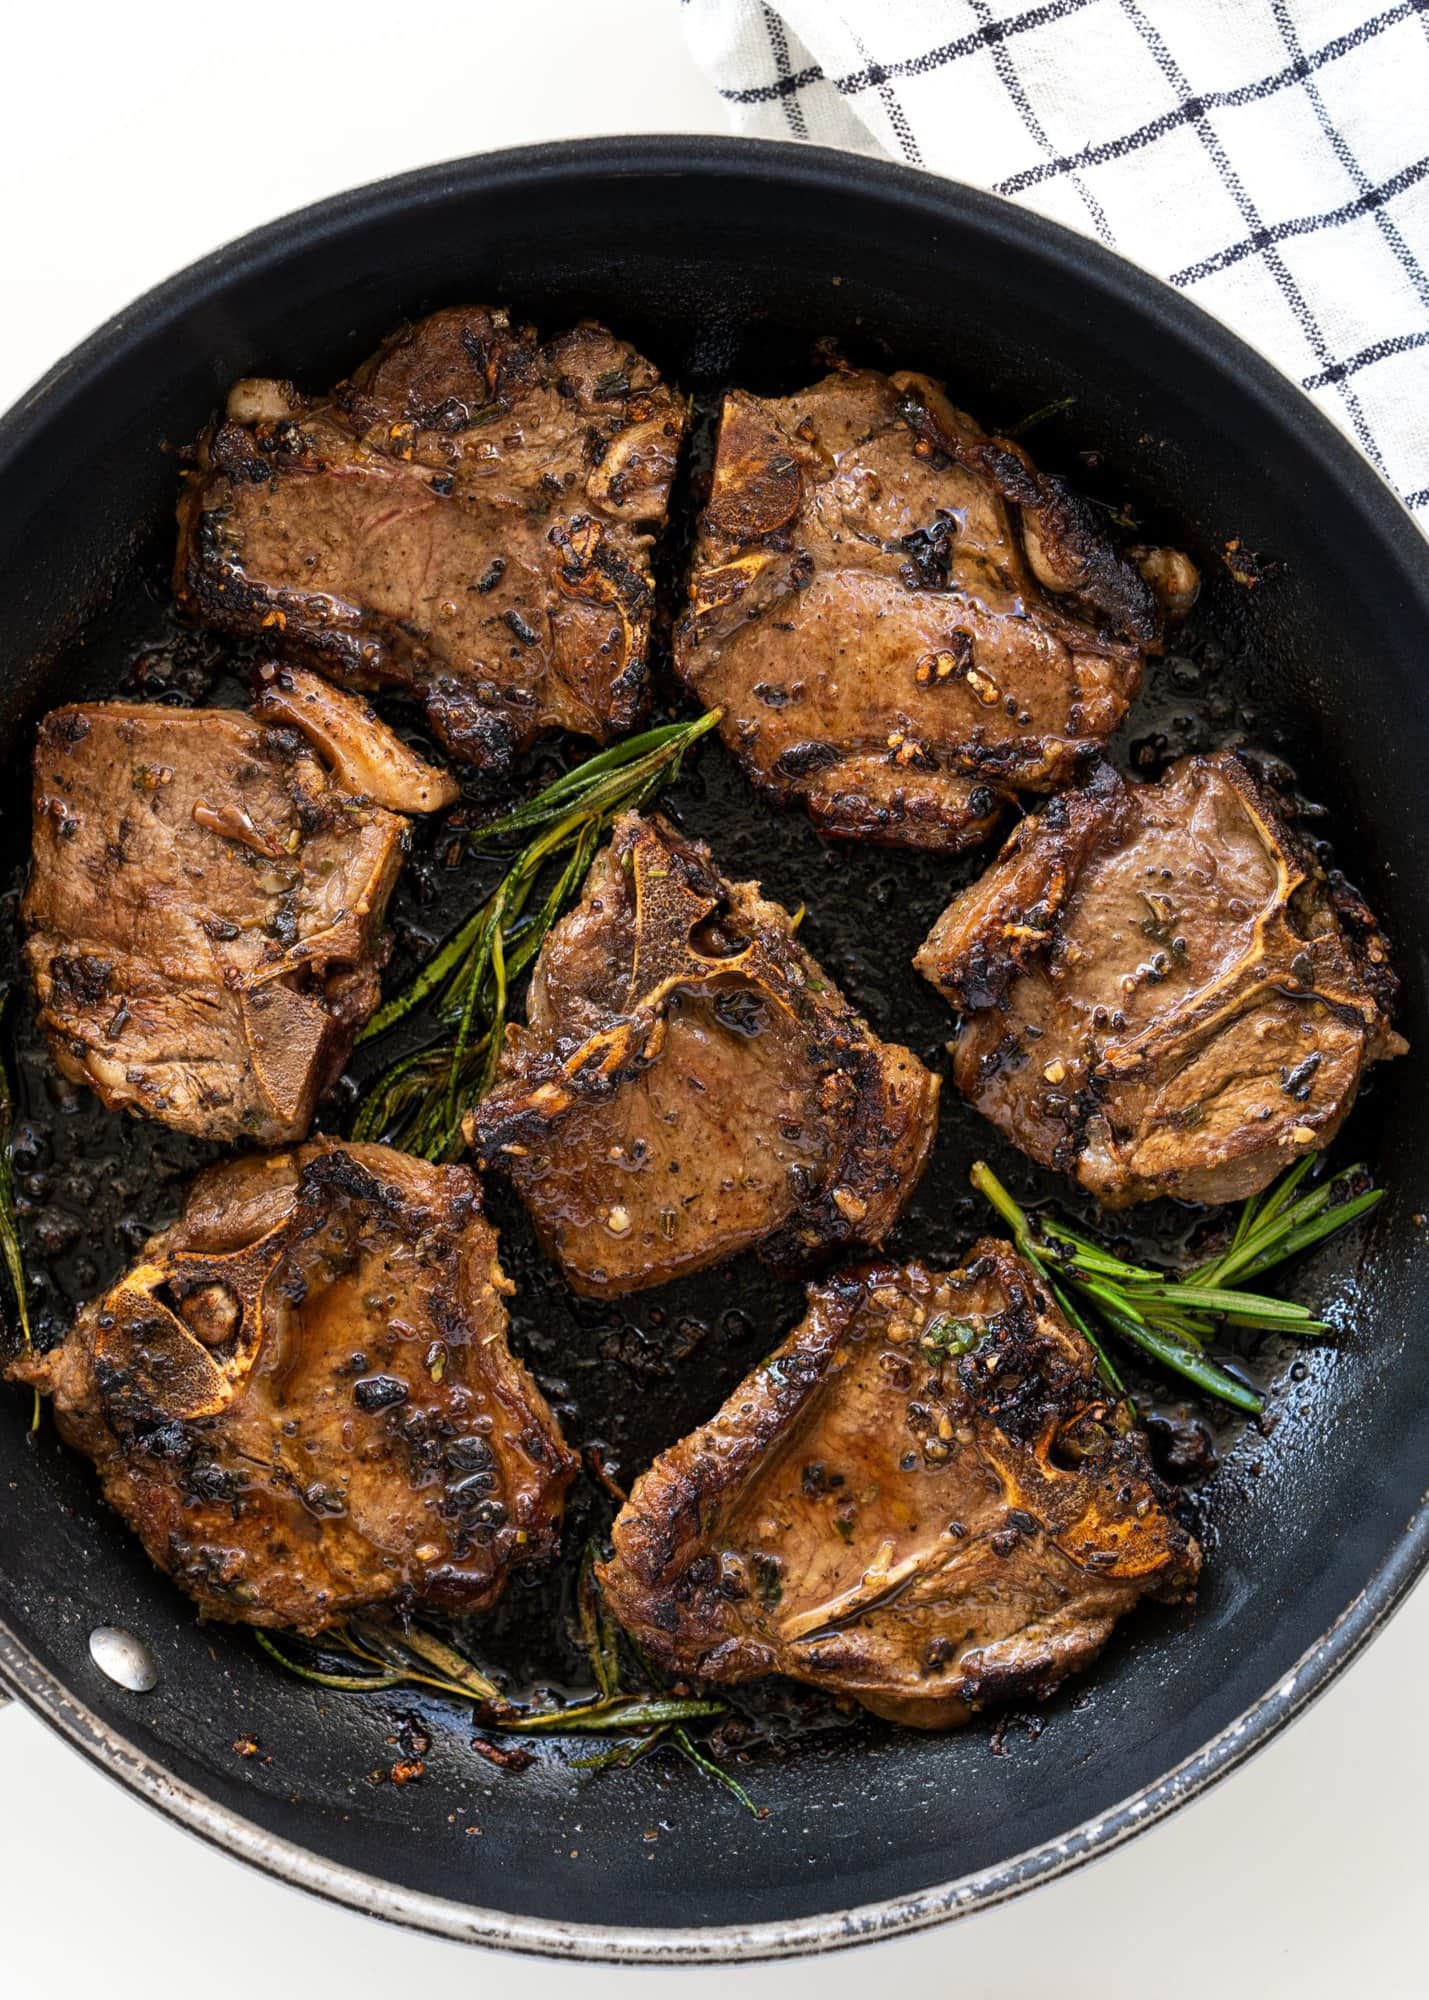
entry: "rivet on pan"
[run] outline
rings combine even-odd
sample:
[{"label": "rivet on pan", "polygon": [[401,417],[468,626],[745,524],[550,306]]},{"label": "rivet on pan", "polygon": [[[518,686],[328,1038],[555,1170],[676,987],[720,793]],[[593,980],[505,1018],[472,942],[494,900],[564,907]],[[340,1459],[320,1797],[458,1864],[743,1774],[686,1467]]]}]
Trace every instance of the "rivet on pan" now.
[{"label": "rivet on pan", "polygon": [[91,1657],[100,1671],[117,1684],[134,1693],[146,1693],[154,1689],[160,1677],[158,1662],[151,1649],[133,1634],[122,1628],[102,1626],[91,1631],[89,1642]]}]

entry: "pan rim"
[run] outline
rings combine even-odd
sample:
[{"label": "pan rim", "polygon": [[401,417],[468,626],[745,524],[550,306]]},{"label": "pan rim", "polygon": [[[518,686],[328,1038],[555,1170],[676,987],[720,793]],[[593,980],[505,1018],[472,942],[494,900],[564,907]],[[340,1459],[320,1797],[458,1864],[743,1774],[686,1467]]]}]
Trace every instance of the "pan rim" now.
[{"label": "pan rim", "polygon": [[[206,1797],[104,1722],[0,1620],[0,1683],[80,1753],[173,1821],[232,1855],[339,1905],[445,1939],[574,1961],[671,1964],[750,1962],[834,1950],[932,1926],[998,1903],[1110,1850],[1207,1789],[1296,1719],[1382,1629],[1429,1562],[1429,1500],[1423,1496],[1391,1551],[1332,1625],[1270,1690],[1170,1773],[1053,1841],[953,1881],[845,1911],[744,1925],[644,1928],[564,1923],[480,1908],[398,1886],[324,1858]],[[824,148],[714,136],[634,135],[508,149],[426,167],[325,199],[261,227],[192,264],[107,321],[31,386],[0,420],[0,479],[56,418],[65,400],[110,370],[121,352],[284,250],[456,191],[599,172],[646,176],[697,172],[746,181],[773,175],[823,194],[859,187],[931,214],[971,216],[987,236],[1010,239],[1064,270],[1070,283],[1114,289],[1147,324],[1164,323],[1235,371],[1241,391],[1294,422],[1329,488],[1354,505],[1395,556],[1429,612],[1429,553],[1418,525],[1393,489],[1301,389],[1260,353],[1169,286],[1104,247],[998,197],[917,170]]]},{"label": "pan rim", "polygon": [[1067,1833],[983,1870],[899,1897],[803,1918],[739,1925],[640,1928],[572,1923],[520,1916],[403,1888],[357,1869],[337,1864],[214,1802],[102,1721],[0,1623],[0,1684],[94,1765],[178,1826],[278,1880],[359,1914],[449,1941],[571,1962],[648,1965],[741,1964],[823,1954],[917,1932],[992,1908],[1112,1851],[1188,1803],[1250,1758],[1302,1715],[1384,1628],[1416,1583],[1429,1553],[1429,1496],[1425,1492],[1393,1553],[1331,1627],[1265,1695],[1174,1770]]}]

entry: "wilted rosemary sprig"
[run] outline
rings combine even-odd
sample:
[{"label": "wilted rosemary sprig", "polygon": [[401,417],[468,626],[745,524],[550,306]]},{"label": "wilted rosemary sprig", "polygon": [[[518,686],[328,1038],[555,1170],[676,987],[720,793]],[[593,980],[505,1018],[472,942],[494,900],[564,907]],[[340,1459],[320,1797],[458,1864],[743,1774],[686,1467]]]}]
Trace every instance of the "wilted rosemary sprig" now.
[{"label": "wilted rosemary sprig", "polygon": [[353,1139],[385,1141],[434,1162],[453,1159],[460,1150],[460,1123],[467,1106],[488,1088],[501,1050],[509,989],[536,956],[555,922],[578,896],[598,844],[620,813],[641,808],[674,779],[689,747],[718,724],[719,709],[692,720],[646,731],[584,761],[529,801],[477,830],[480,843],[520,834],[530,836],[495,890],[404,987],[376,1012],[357,1037],[359,1044],[376,1038],[420,1010],[428,1013],[435,1031],[421,1047],[399,1058],[367,1088],[353,1124]]},{"label": "wilted rosemary sprig", "polygon": [[1314,1159],[1307,1154],[1263,1194],[1245,1202],[1227,1249],[1178,1275],[1128,1262],[1055,1218],[1028,1218],[984,1161],[973,1165],[970,1180],[1010,1226],[1018,1250],[1043,1276],[1065,1316],[1092,1344],[1109,1385],[1124,1395],[1125,1389],[1091,1320],[1205,1392],[1251,1415],[1260,1414],[1264,1400],[1205,1354],[1205,1345],[1221,1324],[1309,1337],[1330,1330],[1304,1306],[1248,1290],[1245,1283],[1366,1214],[1383,1196],[1382,1188],[1348,1194],[1345,1190],[1364,1175],[1363,1167],[1345,1169],[1306,1194],[1297,1193]]},{"label": "wilted rosemary sprig", "polygon": [[[378,1692],[398,1687],[426,1688],[475,1705],[483,1725],[502,1733],[537,1735],[618,1735],[623,1740],[594,1756],[573,1760],[577,1768],[594,1771],[625,1768],[663,1742],[673,1748],[702,1773],[718,1781],[758,1818],[764,1816],[741,1785],[692,1739],[687,1726],[724,1714],[724,1702],[657,1691],[630,1692],[622,1686],[619,1634],[594,1576],[594,1548],[587,1548],[578,1581],[577,1615],[596,1690],[589,1698],[563,1707],[522,1708],[507,1699],[490,1676],[453,1646],[418,1626],[402,1629],[357,1621],[312,1642],[255,1628],[253,1636],[263,1652],[298,1679],[339,1692]],[[317,1664],[319,1657],[344,1660],[337,1670]]]},{"label": "wilted rosemary sprig", "polygon": [[282,1643],[258,1627],[253,1637],[266,1654],[299,1679],[340,1692],[376,1692],[400,1686],[429,1689],[475,1704],[483,1724],[504,1733],[535,1734],[638,1733],[722,1714],[723,1703],[651,1693],[598,1692],[589,1699],[558,1708],[522,1708],[510,1702],[484,1672],[453,1647],[415,1625],[403,1631],[358,1622],[311,1643],[322,1657],[339,1657],[351,1663],[334,1672],[286,1649],[307,1643],[282,1634]]},{"label": "wilted rosemary sprig", "polygon": [[[741,1784],[703,1748],[695,1743],[684,1724],[689,1717],[669,1714],[642,1735],[632,1734],[613,1747],[586,1759],[576,1760],[579,1768],[597,1771],[625,1768],[664,1742],[701,1773],[722,1785],[753,1816],[763,1820],[769,1809],[758,1807]],[[579,1579],[577,1604],[581,1633],[598,1689],[604,1697],[613,1701],[620,1696],[622,1677],[618,1628],[609,1611],[594,1573],[594,1548],[588,1546]],[[723,1703],[710,1703],[710,1712],[723,1712]],[[643,1712],[649,1722],[654,1698]]]}]

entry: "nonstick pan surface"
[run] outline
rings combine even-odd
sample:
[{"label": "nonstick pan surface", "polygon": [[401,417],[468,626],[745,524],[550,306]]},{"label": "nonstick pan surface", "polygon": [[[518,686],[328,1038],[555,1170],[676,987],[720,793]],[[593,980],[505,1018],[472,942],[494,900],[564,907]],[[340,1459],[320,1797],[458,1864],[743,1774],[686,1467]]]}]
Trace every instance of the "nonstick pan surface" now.
[{"label": "nonstick pan surface", "polygon": [[[371,187],[257,232],[148,296],[52,372],[0,426],[0,737],[5,749],[3,954],[13,955],[14,890],[28,838],[27,763],[34,718],[55,700],[115,689],[172,700],[237,698],[239,650],[177,633],[166,601],[177,459],[237,376],[263,370],[325,387],[403,318],[455,301],[506,302],[550,332],[592,313],[641,346],[706,409],[722,382],[782,391],[814,376],[827,340],[855,360],[930,370],[992,427],[1062,403],[1027,435],[1037,458],[1197,556],[1208,590],[1174,655],[1156,666],[1116,754],[1143,771],[1183,749],[1249,741],[1324,815],[1309,822],[1384,919],[1405,983],[1402,1026],[1417,1051],[1372,1082],[1335,1155],[1366,1158],[1391,1193],[1365,1230],[1334,1241],[1289,1281],[1335,1323],[1336,1337],[1298,1357],[1269,1345],[1247,1365],[1274,1388],[1272,1423],[1218,1431],[1219,1472],[1189,1500],[1209,1558],[1196,1608],[1134,1617],[1093,1672],[1028,1723],[931,1738],[856,1720],[777,1691],[751,1700],[739,1776],[766,1814],[758,1820],[687,1766],[658,1757],[592,1778],[559,1746],[507,1776],[473,1750],[470,1715],[402,1693],[349,1699],[284,1678],[240,1632],[200,1624],[97,1499],[89,1472],[44,1429],[31,1441],[24,1398],[0,1392],[0,1677],[85,1753],[173,1817],[272,1872],[353,1906],[453,1937],[591,1959],[733,1959],[821,1949],[927,1924],[997,1900],[1119,1842],[1228,1770],[1299,1711],[1389,1615],[1425,1563],[1429,1282],[1416,1215],[1429,1206],[1426,993],[1429,550],[1391,493],[1295,387],[1187,302],[1096,246],[997,200],[903,170],[814,149],[644,137],[493,155]],[[625,1478],[705,1415],[797,1316],[800,1291],[747,1264],[610,1306],[573,1303],[536,1256],[519,1214],[496,1194],[506,1257],[520,1285],[514,1333],[580,1442],[599,1437]],[[726,866],[809,908],[804,937],[878,1029],[939,1062],[949,1019],[906,967],[925,926],[975,864],[834,847],[755,800],[717,745],[706,744],[673,805]],[[18,999],[22,1182],[38,1317],[48,1334],[174,1209],[201,1148],[56,1094]],[[1031,1196],[1055,1186],[1000,1150],[971,1111],[948,1102],[937,1155],[894,1249],[952,1259],[985,1221],[967,1197],[967,1165],[981,1151]],[[514,1589],[480,1643],[516,1680],[579,1684],[559,1576]],[[394,907],[401,950],[415,953],[485,891],[494,863],[420,851]],[[159,1657],[159,1686],[144,1696],[119,1690],[92,1665],[88,1634],[102,1624],[132,1629]],[[414,1730],[432,1737],[420,1783],[373,1783]],[[577,1498],[570,1545],[602,1525],[598,1500]],[[1167,1241],[1195,1220],[1166,1204],[1146,1225]]]}]

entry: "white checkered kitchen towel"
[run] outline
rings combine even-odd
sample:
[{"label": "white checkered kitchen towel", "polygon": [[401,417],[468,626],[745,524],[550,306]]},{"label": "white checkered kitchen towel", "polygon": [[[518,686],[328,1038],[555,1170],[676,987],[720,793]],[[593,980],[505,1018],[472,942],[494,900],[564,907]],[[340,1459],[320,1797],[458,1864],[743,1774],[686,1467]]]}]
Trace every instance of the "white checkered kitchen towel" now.
[{"label": "white checkered kitchen towel", "polygon": [[727,101],[738,131],[877,153],[989,188],[1098,238],[1190,294],[1300,382],[1353,437],[1429,532],[1429,0],[1372,6],[1365,0],[1050,0],[1031,6],[979,0],[683,0],[689,43]]}]

